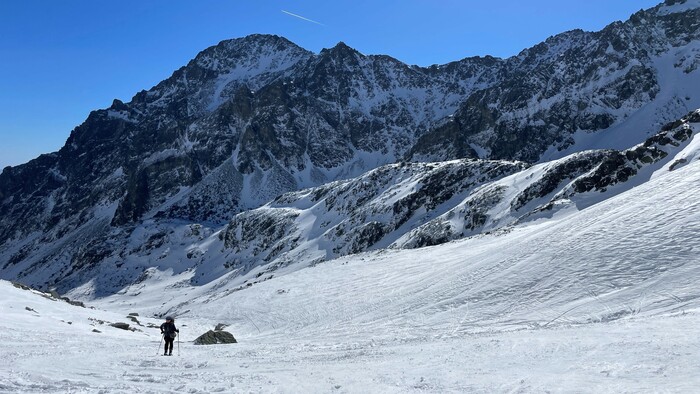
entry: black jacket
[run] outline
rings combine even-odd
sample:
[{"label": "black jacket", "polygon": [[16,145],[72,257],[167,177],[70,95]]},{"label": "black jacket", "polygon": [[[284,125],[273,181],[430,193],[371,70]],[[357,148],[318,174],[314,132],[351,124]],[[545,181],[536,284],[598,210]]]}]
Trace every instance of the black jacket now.
[{"label": "black jacket", "polygon": [[176,336],[175,332],[179,332],[174,323],[175,322],[164,322],[160,327],[161,333],[165,335],[166,338],[175,338]]}]

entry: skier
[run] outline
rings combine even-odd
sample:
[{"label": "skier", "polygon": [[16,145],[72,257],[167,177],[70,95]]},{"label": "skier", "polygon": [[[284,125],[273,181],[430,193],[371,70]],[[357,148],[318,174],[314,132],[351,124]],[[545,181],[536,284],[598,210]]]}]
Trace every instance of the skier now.
[{"label": "skier", "polygon": [[174,340],[179,332],[174,323],[174,319],[172,317],[168,316],[165,323],[160,326],[161,334],[163,335],[165,342],[164,355],[172,356],[173,344]]}]

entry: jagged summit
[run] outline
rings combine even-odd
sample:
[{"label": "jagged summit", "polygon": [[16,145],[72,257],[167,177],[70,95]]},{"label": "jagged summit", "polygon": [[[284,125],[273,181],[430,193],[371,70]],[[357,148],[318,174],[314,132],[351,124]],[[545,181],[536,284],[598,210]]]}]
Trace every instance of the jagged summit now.
[{"label": "jagged summit", "polygon": [[345,42],[340,41],[334,46],[330,48],[325,48],[320,51],[319,55],[330,54],[334,54],[342,56],[353,55],[360,54],[360,52],[344,43]]},{"label": "jagged summit", "polygon": [[243,37],[228,39],[220,41],[215,47],[222,47],[229,49],[234,49],[239,48],[242,46],[258,45],[275,46],[281,50],[287,47],[298,47],[296,44],[284,37],[273,34],[251,34]]},{"label": "jagged summit", "polygon": [[256,34],[243,37],[225,40],[200,52],[187,66],[197,65],[197,66],[220,72],[230,71],[231,68],[239,67],[241,62],[245,62],[249,59],[255,59],[262,60],[267,57],[271,60],[277,57],[286,55],[290,53],[303,53],[310,54],[312,53],[302,48],[285,38],[276,35]]}]

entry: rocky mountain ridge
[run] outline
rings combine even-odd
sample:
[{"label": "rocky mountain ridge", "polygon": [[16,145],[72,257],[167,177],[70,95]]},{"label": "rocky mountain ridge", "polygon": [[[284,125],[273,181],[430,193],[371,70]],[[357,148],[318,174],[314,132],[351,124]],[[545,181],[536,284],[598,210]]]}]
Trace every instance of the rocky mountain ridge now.
[{"label": "rocky mountain ridge", "polygon": [[279,275],[342,256],[371,250],[408,249],[440,244],[466,237],[507,232],[513,227],[578,211],[617,195],[647,181],[657,173],[675,170],[698,158],[683,152],[696,152],[697,136],[700,131],[700,109],[666,126],[644,142],[626,150],[595,150],[580,152],[555,161],[532,165],[527,163],[468,159],[436,163],[402,163],[386,165],[354,178],[282,195],[262,207],[237,214],[226,225],[217,226],[181,221],[149,219],[129,232],[117,232],[104,239],[79,244],[77,258],[42,268],[41,273],[21,260],[14,260],[3,269],[32,277],[60,277],[63,291],[72,291],[71,297],[92,298],[121,291],[138,296],[141,283],[168,273],[172,275],[190,274],[183,286],[206,286],[236,291]]},{"label": "rocky mountain ridge", "polygon": [[[86,121],[74,130],[62,150],[42,156],[22,166],[4,168],[0,178],[0,272],[3,278],[22,279],[33,285],[69,289],[90,281],[97,271],[110,276],[134,259],[168,244],[168,238],[156,235],[186,227],[200,234],[217,231],[240,213],[256,216],[253,210],[287,192],[355,177],[391,163],[476,159],[523,162],[506,166],[512,169],[547,159],[558,159],[587,148],[614,148],[623,151],[647,139],[664,123],[700,106],[700,49],[698,1],[668,1],[594,33],[575,31],[560,34],[509,59],[468,58],[445,65],[425,68],[406,65],[388,56],[366,56],[341,43],[316,55],[280,37],[260,35],[225,41],[206,50],[157,86],[139,93],[127,104],[116,100],[110,108],[92,112]],[[419,246],[485,231],[484,208],[494,199],[486,195],[472,204],[472,231],[448,227],[427,216],[400,230],[417,232],[399,245]],[[342,232],[357,234],[356,242],[333,238],[328,256],[373,248],[374,239],[396,231],[402,224],[380,221],[373,227],[359,219]],[[578,158],[568,176],[591,170],[590,165],[617,172],[598,176],[616,178],[634,168],[614,154],[591,153]],[[104,287],[107,293],[133,282],[154,262],[145,259],[113,285]],[[444,236],[420,230],[422,224],[442,228]],[[431,165],[404,164],[418,171],[433,172]],[[455,180],[444,188],[465,187],[466,179]],[[251,269],[262,261],[244,263]],[[466,167],[489,166],[488,161]],[[598,165],[605,157],[612,165]],[[183,269],[194,263],[183,260]]]}]

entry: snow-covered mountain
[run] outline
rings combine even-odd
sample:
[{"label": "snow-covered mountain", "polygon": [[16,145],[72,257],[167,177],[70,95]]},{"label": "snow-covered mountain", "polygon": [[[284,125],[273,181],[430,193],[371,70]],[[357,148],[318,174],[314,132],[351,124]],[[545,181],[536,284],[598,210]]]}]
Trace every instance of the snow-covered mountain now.
[{"label": "snow-covered mountain", "polygon": [[[63,283],[72,296],[85,299],[121,292],[138,295],[146,283],[167,275],[189,275],[183,286],[212,286],[236,290],[336,258],[370,250],[409,249],[446,243],[450,241],[481,234],[500,234],[529,223],[561,217],[583,210],[650,181],[653,175],[683,167],[694,159],[697,136],[700,131],[700,109],[675,122],[668,124],[658,134],[627,150],[595,150],[580,152],[555,161],[532,165],[521,162],[494,161],[467,159],[435,163],[405,163],[386,165],[355,178],[284,194],[261,207],[237,214],[226,225],[216,226],[174,220],[149,220],[140,225],[119,244],[110,246],[116,251],[104,257],[101,264],[65,274]],[[18,264],[10,269],[20,275],[25,266]],[[56,275],[64,272],[43,269],[42,275]],[[56,270],[71,268],[53,265]]]},{"label": "snow-covered mountain", "polygon": [[[46,294],[20,289],[0,280],[0,355],[0,392],[46,392],[422,392],[693,392],[700,382],[695,361],[700,357],[697,327],[700,322],[700,263],[697,236],[700,226],[700,137],[695,133],[639,184],[589,207],[525,223],[503,231],[418,249],[373,251],[346,256],[238,288],[236,283],[220,280],[194,287],[190,283],[201,273],[172,266],[167,270],[155,270],[123,292],[89,302],[86,308],[69,304]],[[174,313],[181,334],[174,357],[160,357],[159,316]],[[196,346],[193,338],[221,323],[240,341],[236,345]],[[469,167],[468,162],[430,165],[432,169]],[[134,331],[112,327],[115,322],[128,322]]]},{"label": "snow-covered mountain", "polygon": [[443,152],[459,145],[478,157],[517,159],[530,162],[553,159],[584,148],[608,148],[623,149],[641,141],[663,125],[700,106],[696,93],[700,78],[697,70],[700,65],[700,31],[697,22],[700,17],[697,1],[668,1],[654,8],[634,13],[627,22],[616,22],[597,32],[572,31],[557,35],[505,61],[494,84],[471,94],[450,119],[422,137],[426,144],[413,150],[411,154],[436,160]]},{"label": "snow-covered mountain", "polygon": [[191,284],[200,285],[226,277],[239,286],[271,276],[293,263],[296,268],[338,256],[385,247],[408,248],[436,244],[587,206],[647,180],[650,172],[667,163],[693,137],[693,115],[658,136],[659,128],[700,106],[699,36],[700,2],[671,0],[594,33],[575,31],[560,34],[509,59],[468,58],[445,65],[425,68],[406,65],[387,56],[364,55],[341,43],[316,55],[276,36],[257,35],[226,41],[205,50],[163,82],[125,103],[116,100],[109,109],[95,111],[74,130],[62,150],[42,156],[22,166],[5,168],[0,176],[0,276],[47,289],[74,290],[86,297],[108,295],[166,270],[198,272]]}]

